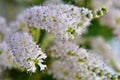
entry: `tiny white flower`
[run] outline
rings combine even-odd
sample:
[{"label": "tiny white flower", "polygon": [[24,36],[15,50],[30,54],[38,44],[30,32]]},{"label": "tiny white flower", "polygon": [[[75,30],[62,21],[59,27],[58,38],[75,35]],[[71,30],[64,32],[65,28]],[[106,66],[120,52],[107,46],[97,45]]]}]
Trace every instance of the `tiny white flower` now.
[{"label": "tiny white flower", "polygon": [[11,36],[11,37],[8,42],[10,50],[11,50],[12,54],[15,58],[16,62],[22,67],[26,68],[28,72],[29,71],[35,72],[36,69],[35,64],[38,64],[41,70],[44,70],[46,66],[45,67],[43,63],[42,65],[43,59],[45,59],[47,56],[42,52],[41,48],[38,47],[34,41],[33,43],[32,36],[28,35],[30,34],[26,32],[17,32],[15,33]]}]

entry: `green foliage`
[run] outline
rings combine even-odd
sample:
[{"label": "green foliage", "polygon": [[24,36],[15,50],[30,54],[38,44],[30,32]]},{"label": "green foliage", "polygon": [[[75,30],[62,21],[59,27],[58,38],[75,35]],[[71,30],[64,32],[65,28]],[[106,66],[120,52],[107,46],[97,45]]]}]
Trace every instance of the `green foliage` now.
[{"label": "green foliage", "polygon": [[20,72],[20,71],[16,69],[12,69],[7,71],[8,72],[10,77],[11,77],[12,80],[29,80],[27,79],[31,76],[27,73],[25,72]]},{"label": "green foliage", "polygon": [[53,39],[53,35],[51,34],[46,34],[46,32],[47,31],[36,28],[32,27],[30,28],[30,32],[32,35],[33,39],[37,44],[38,45],[44,50],[50,46],[53,45],[51,44]]},{"label": "green foliage", "polygon": [[9,70],[5,71],[9,74],[7,75],[10,76],[12,80],[57,80],[53,78],[53,75],[48,75],[47,72],[43,71],[44,72],[39,71],[39,67],[38,70],[34,73],[32,73],[22,72],[16,69]]},{"label": "green foliage", "polygon": [[113,30],[113,29],[108,26],[104,25],[101,24],[98,19],[95,19],[91,21],[91,24],[88,28],[88,32],[84,34],[84,38],[85,37],[89,38],[87,37],[93,37],[102,36],[104,39],[109,40],[113,38],[114,37]]},{"label": "green foliage", "polygon": [[91,21],[91,25],[89,26],[88,27],[88,31],[82,35],[82,37],[84,40],[84,42],[80,43],[80,46],[87,49],[91,49],[91,42],[90,42],[92,38],[100,36],[104,38],[104,39],[108,41],[112,39],[115,35],[113,33],[113,29],[108,26],[104,25],[102,25],[99,21],[99,19],[95,19]]},{"label": "green foliage", "polygon": [[63,0],[63,2],[71,4],[75,4],[75,1],[73,0]]},{"label": "green foliage", "polygon": [[92,8],[91,3],[92,0],[63,0],[63,2],[67,3],[65,4],[70,4],[83,7]]},{"label": "green foliage", "polygon": [[18,0],[22,2],[20,3],[24,3],[29,6],[38,5],[42,5],[45,0]]},{"label": "green foliage", "polygon": [[43,4],[45,0],[1,0],[5,2],[5,3],[16,4],[23,6],[29,6],[38,5],[42,5]]}]

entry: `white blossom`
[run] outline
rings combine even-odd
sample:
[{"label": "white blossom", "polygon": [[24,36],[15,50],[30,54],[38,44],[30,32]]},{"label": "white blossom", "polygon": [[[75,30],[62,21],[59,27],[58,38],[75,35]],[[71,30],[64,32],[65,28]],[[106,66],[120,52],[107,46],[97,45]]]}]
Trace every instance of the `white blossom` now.
[{"label": "white blossom", "polygon": [[0,69],[2,70],[7,68],[11,69],[13,66],[14,61],[13,57],[8,50],[8,47],[6,42],[2,42],[1,44],[0,42]]},{"label": "white blossom", "polygon": [[1,42],[8,39],[8,38],[10,34],[10,30],[8,26],[7,25],[6,20],[2,17],[0,17],[0,42]]},{"label": "white blossom", "polygon": [[[51,32],[56,35],[55,36],[61,40],[66,39],[72,38],[73,39],[76,34],[80,35],[84,32],[86,31],[86,27],[90,24],[91,19],[94,17],[99,17],[99,16],[104,14],[103,11],[104,10],[106,9],[100,10],[96,10],[98,11],[93,12],[90,10],[89,9],[80,7],[81,8],[74,6],[70,5],[66,5],[62,4],[61,5],[57,5],[41,6],[35,6],[26,10],[25,13],[26,13],[25,18],[27,22],[28,26],[32,26],[43,29],[48,30],[46,31]],[[97,13],[101,12],[100,13],[100,14]]]},{"label": "white blossom", "polygon": [[94,54],[93,52],[89,52],[89,53],[84,49],[83,48],[79,48],[79,46],[71,42],[57,42],[55,46],[51,48],[51,53],[54,58],[56,58],[55,62],[53,62],[50,69],[50,73],[54,74],[54,78],[55,77],[59,80],[63,79],[64,80],[69,80],[67,79],[72,80],[98,80],[111,79],[109,78],[104,74],[107,74],[109,72],[108,67],[104,62],[102,58],[98,55]]},{"label": "white blossom", "polygon": [[0,17],[0,41],[2,42],[8,40],[9,37],[14,33],[21,30],[21,31],[25,30],[23,31],[28,31],[27,28],[26,30],[24,25],[22,25],[22,21],[21,23],[22,20],[18,19],[22,17],[20,17],[17,19],[15,20],[17,21],[11,21],[13,22],[7,23],[6,20],[2,17]]},{"label": "white blossom", "polygon": [[2,42],[0,42],[0,78],[1,80],[4,76],[3,77],[4,74],[3,73],[6,69],[11,70],[9,69],[15,68],[14,63],[14,58],[13,57],[8,50],[8,47],[6,42],[4,41]]},{"label": "white blossom", "polygon": [[33,42],[32,38],[33,37],[28,34],[30,33],[24,32],[17,32],[15,33],[11,36],[11,37],[8,42],[10,51],[11,51],[13,56],[14,56],[16,61],[19,65],[19,66],[24,68],[28,70],[26,71],[30,71],[35,72],[36,69],[35,64],[38,64],[41,70],[44,70],[46,67],[46,65],[42,64],[44,58],[45,60],[46,56],[42,51],[40,47],[39,49],[39,46],[35,44],[37,43]]}]

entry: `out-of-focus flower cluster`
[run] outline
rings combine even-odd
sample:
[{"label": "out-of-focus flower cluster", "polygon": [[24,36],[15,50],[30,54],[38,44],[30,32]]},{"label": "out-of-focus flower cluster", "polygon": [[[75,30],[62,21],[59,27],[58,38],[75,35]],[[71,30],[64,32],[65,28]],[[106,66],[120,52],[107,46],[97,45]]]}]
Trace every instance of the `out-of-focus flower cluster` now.
[{"label": "out-of-focus flower cluster", "polygon": [[[112,27],[117,38],[120,38],[119,25],[120,22],[119,17],[119,11],[120,13],[119,7],[120,7],[118,2],[117,4],[117,0],[113,1],[107,0],[106,1],[102,0],[90,0],[91,5],[94,10],[80,6],[84,4],[86,5],[84,1],[80,0],[73,0],[69,1],[65,0],[46,0],[46,1],[43,5],[39,6],[35,6],[26,9],[19,14],[17,16],[15,20],[10,22],[8,22],[2,17],[0,17],[0,75],[2,75],[5,70],[18,69],[19,71],[23,71],[35,73],[42,71],[46,71],[47,75],[51,75],[58,80],[120,80],[120,74],[115,71],[120,71],[119,62],[119,58],[117,53],[108,42],[103,39],[105,38],[99,37],[90,38],[88,37],[84,37],[87,33],[90,25],[95,25],[90,22],[99,18],[100,18],[100,24],[105,25]],[[50,45],[49,44],[49,36],[53,38]],[[47,44],[47,48],[43,48],[44,44],[46,46]],[[68,2],[69,4],[65,4],[62,2]],[[90,48],[86,48],[86,46],[88,47]],[[82,1],[81,3],[79,2]]]},{"label": "out-of-focus flower cluster", "polygon": [[[58,78],[58,80],[64,79],[65,80],[69,80],[67,79],[74,80],[94,80],[92,79],[99,80],[108,79],[108,80],[114,76],[109,72],[108,67],[103,61],[101,57],[97,55],[92,52],[90,52],[88,53],[85,49],[81,48],[79,48],[79,46],[71,42],[57,42],[55,46],[54,47],[53,46],[51,50],[53,57],[57,58],[56,59],[55,61],[52,65],[51,68],[50,73],[53,73],[56,78]],[[108,74],[110,75],[107,75]]]},{"label": "out-of-focus flower cluster", "polygon": [[0,70],[3,70],[3,68],[5,69],[15,67],[13,68],[18,68],[22,70],[26,70],[28,71],[35,72],[36,68],[35,65],[37,64],[39,65],[41,70],[44,70],[46,66],[42,64],[44,58],[45,60],[46,56],[38,46],[33,40],[31,34],[30,36],[27,29],[25,30],[22,24],[19,20],[19,19],[14,22],[12,22],[9,24],[8,25],[3,17],[0,17],[0,34],[1,38],[0,39],[1,39],[0,44],[0,57],[1,61],[0,65]]}]

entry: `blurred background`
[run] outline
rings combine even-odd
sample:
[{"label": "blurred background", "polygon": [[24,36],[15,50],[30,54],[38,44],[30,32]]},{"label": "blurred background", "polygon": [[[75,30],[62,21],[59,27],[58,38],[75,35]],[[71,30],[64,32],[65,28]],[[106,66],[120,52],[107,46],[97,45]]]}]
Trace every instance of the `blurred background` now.
[{"label": "blurred background", "polygon": [[[84,7],[88,8],[92,10],[97,9],[104,7],[108,9],[108,13],[98,19],[93,19],[87,30],[77,41],[80,46],[89,50],[94,50],[104,58],[106,62],[110,62],[108,64],[112,67],[112,71],[115,72],[119,73],[120,71],[120,2],[117,1],[119,0],[0,0],[0,16],[1,16],[5,17],[7,22],[10,23],[10,22],[15,20],[17,15],[21,12],[27,8],[37,5],[41,5],[56,4],[69,4],[74,5],[80,7]],[[42,72],[37,71],[34,73],[32,73],[22,72],[16,69],[10,69],[12,70],[7,69],[9,70],[5,70],[2,75],[4,75],[5,78],[2,80],[55,80],[52,75],[48,75],[47,72],[47,70]],[[48,36],[44,30],[40,30],[32,29],[33,35],[35,36],[34,39],[37,39],[36,42],[38,41],[38,44],[42,44],[42,48],[45,49],[49,47],[51,45],[52,41],[52,38],[49,34]],[[51,59],[48,54],[48,57],[46,61],[46,62],[48,65],[48,67],[51,60]],[[40,39],[36,38],[39,37],[34,34],[38,31]]]}]

